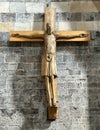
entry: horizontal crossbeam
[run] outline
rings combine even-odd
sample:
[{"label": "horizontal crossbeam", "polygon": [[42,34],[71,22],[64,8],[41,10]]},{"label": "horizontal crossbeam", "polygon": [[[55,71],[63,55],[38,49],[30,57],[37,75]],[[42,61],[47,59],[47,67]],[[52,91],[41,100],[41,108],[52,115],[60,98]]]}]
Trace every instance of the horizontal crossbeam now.
[{"label": "horizontal crossbeam", "polygon": [[[38,30],[40,31],[11,31],[10,34],[10,42],[40,42],[44,41],[43,36],[45,33],[46,32],[42,31]],[[78,41],[76,42],[80,41],[82,42],[89,41],[90,41],[90,32],[86,31],[55,31],[54,34],[57,38],[57,40],[55,41],[59,42],[63,42],[74,41]],[[17,37],[13,37],[14,34],[19,34],[34,37],[32,38]],[[81,37],[82,36],[78,37],[78,35],[82,35],[83,34],[87,35],[84,37],[85,36]],[[69,36],[73,36],[72,38],[68,38]],[[75,36],[77,37],[74,37]]]}]

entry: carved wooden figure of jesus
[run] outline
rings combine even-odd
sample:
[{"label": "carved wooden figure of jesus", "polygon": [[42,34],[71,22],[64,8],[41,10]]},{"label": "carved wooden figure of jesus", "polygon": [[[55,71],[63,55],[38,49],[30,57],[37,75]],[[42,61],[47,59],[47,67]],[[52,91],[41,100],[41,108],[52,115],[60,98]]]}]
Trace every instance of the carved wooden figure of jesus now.
[{"label": "carved wooden figure of jesus", "polygon": [[55,83],[57,76],[56,60],[56,39],[53,33],[52,31],[51,33],[51,28],[48,22],[47,24],[47,29],[44,39],[44,52],[42,58],[42,67],[41,71],[42,70],[41,74],[44,78],[45,77],[46,88],[47,90],[48,102],[48,106],[53,107],[53,106],[56,107],[58,106],[58,100],[56,94],[55,87]]}]

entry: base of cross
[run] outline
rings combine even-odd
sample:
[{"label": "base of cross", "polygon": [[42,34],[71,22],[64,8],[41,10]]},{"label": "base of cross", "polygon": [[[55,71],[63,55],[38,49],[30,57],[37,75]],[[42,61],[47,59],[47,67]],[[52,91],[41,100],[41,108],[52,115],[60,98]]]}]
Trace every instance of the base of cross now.
[{"label": "base of cross", "polygon": [[53,120],[58,119],[59,115],[58,117],[58,107],[48,107],[47,110],[47,119],[49,120]]}]

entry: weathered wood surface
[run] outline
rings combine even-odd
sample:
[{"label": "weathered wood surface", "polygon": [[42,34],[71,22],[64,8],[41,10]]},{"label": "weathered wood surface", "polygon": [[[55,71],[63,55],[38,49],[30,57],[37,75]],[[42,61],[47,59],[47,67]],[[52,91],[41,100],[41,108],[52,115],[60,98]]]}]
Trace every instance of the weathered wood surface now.
[{"label": "weathered wood surface", "polygon": [[51,8],[47,7],[46,9],[45,7],[45,15],[44,22],[45,20],[44,25],[44,29],[46,33],[47,26],[46,28],[47,24],[48,23],[49,23],[51,27],[51,32],[55,31],[56,25],[56,9],[55,8]]},{"label": "weathered wood surface", "polygon": [[[45,40],[41,38],[38,38],[39,35],[43,35],[46,33],[43,31],[11,31],[10,34],[10,41],[14,43],[15,42],[28,42],[26,41],[33,42],[38,42],[36,41],[40,42]],[[89,41],[90,41],[90,32],[88,31],[55,31],[55,35],[59,35],[61,37],[55,41],[60,42],[66,42],[67,45],[67,41],[78,41],[76,42],[80,41],[82,42]],[[32,35],[33,36],[33,39],[20,37],[21,38],[15,37],[13,37],[12,34],[16,34],[27,35]],[[76,35],[80,35],[81,34],[87,34],[87,37],[79,38],[81,37],[71,38],[65,38],[62,36],[68,37],[66,36]],[[37,38],[34,38],[36,36],[37,34]]]}]

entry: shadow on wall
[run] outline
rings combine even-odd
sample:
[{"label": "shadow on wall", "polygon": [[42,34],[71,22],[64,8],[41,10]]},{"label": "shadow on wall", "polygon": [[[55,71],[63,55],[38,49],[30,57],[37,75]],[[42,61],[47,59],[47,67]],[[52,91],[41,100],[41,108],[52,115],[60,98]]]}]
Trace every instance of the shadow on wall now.
[{"label": "shadow on wall", "polygon": [[[78,48],[77,52],[78,58],[76,56],[76,60],[80,63],[77,64],[79,64],[84,68],[86,73],[85,78],[81,79],[80,80],[80,81],[84,80],[83,82],[84,93],[82,95],[86,101],[86,97],[87,99],[88,105],[86,106],[84,116],[83,114],[84,123],[86,123],[87,122],[89,126],[86,127],[90,130],[99,130],[100,128],[100,71],[99,73],[100,67],[100,36],[100,31],[91,31],[91,40],[88,45],[89,46],[82,46]],[[83,72],[83,76],[84,78],[84,74]],[[83,103],[82,103],[83,105],[85,104]],[[86,79],[86,82],[84,82],[85,81]],[[81,107],[81,104],[80,105]],[[84,109],[84,106],[83,107]]]},{"label": "shadow on wall", "polygon": [[[97,31],[96,30],[92,32],[90,45],[90,52],[89,57],[87,62],[86,60],[88,68],[87,72],[88,80],[88,87],[89,103],[89,118],[90,130],[100,130],[100,31]],[[97,0],[97,2],[93,1],[92,1],[95,6],[97,10],[96,16],[95,16],[97,20],[100,20],[100,3],[99,5]],[[95,26],[97,26],[96,24]],[[99,30],[99,28],[97,29]]]},{"label": "shadow on wall", "polygon": [[41,57],[40,59],[41,53],[41,45],[38,46],[38,43],[35,47],[35,43],[32,47],[32,44],[29,45],[29,43],[25,45],[22,44],[20,45],[24,47],[19,47],[18,48],[18,43],[16,44],[14,43],[17,47],[10,47],[11,53],[10,51],[10,56],[12,57],[14,56],[17,63],[17,66],[13,79],[12,87],[13,91],[13,100],[15,107],[16,110],[15,110],[18,115],[15,116],[22,115],[22,117],[20,117],[20,130],[40,130],[44,129],[43,130],[49,127],[50,123],[51,122],[47,121],[46,99],[45,88],[44,82],[40,75],[40,69]]},{"label": "shadow on wall", "polygon": [[[88,93],[87,69],[87,63],[89,55],[90,57],[89,48],[89,44],[86,42],[74,42],[67,44],[66,43],[62,45],[63,44],[59,44],[59,46],[63,46],[62,48],[64,51],[64,55],[63,59],[66,64],[65,70],[67,73],[66,78],[66,82],[67,86],[66,87],[66,91],[68,91],[66,96],[68,99],[67,101],[69,106],[66,106],[70,108],[69,114],[70,112],[69,117],[71,123],[70,126],[70,130],[90,130],[89,128],[88,111]],[[94,129],[90,129],[92,130]]]},{"label": "shadow on wall", "polygon": [[[68,77],[71,76],[72,76],[70,80],[72,81],[67,81],[67,79],[66,80],[68,85],[66,89],[68,89],[68,93],[67,93],[66,97],[70,96],[71,104],[70,105],[70,112],[69,110],[70,115],[70,119],[72,122],[71,130],[74,128],[75,130],[77,129],[82,130],[86,129],[87,130],[100,130],[100,71],[99,73],[100,65],[100,46],[99,48],[100,40],[100,32],[96,31],[92,31],[94,32],[91,32],[91,40],[88,44],[87,42],[82,44],[83,43],[69,43],[66,47],[66,43],[62,45],[63,44],[59,44],[59,46],[63,46],[65,52],[64,57],[64,62],[66,62],[66,70],[64,71],[68,71],[68,74],[66,78],[70,78]],[[70,65],[70,66],[68,65],[69,63]],[[74,82],[74,86],[73,84]]]},{"label": "shadow on wall", "polygon": [[88,87],[89,103],[89,116],[90,130],[99,130],[100,128],[100,31],[95,31],[93,32],[92,33],[92,37],[93,39],[91,40],[90,47],[91,48],[88,60],[86,61],[87,63],[87,71],[88,83]]}]

